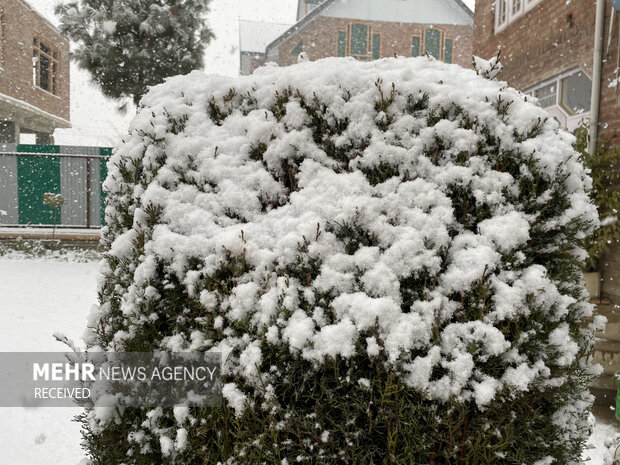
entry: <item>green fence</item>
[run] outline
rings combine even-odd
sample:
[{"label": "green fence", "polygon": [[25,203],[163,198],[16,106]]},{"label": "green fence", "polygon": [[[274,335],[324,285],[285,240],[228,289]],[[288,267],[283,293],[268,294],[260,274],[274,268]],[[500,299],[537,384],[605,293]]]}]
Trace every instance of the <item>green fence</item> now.
[{"label": "green fence", "polygon": [[0,225],[52,225],[54,221],[54,209],[43,203],[43,195],[49,192],[63,195],[64,203],[57,214],[57,224],[70,227],[98,227],[104,224],[104,194],[102,188],[103,181],[107,175],[107,162],[113,149],[106,147],[81,147],[73,146],[0,144]]}]

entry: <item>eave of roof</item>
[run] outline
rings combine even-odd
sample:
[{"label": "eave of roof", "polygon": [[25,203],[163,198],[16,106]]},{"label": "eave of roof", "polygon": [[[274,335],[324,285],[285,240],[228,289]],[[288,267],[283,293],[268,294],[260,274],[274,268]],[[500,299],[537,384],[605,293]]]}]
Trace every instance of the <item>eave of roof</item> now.
[{"label": "eave of roof", "polygon": [[46,23],[47,27],[48,26],[56,33],[62,38],[65,40],[67,40],[60,32],[58,28],[49,20],[45,17],[35,8],[24,0],[18,0],[21,4],[27,8],[35,14]]},{"label": "eave of roof", "polygon": [[312,10],[299,21],[293,25],[282,34],[273,41],[267,45],[265,53],[268,55],[269,50],[282,42],[305,26],[307,24],[316,18],[322,10],[323,10],[329,5],[335,2],[337,0],[326,0],[320,4]]}]

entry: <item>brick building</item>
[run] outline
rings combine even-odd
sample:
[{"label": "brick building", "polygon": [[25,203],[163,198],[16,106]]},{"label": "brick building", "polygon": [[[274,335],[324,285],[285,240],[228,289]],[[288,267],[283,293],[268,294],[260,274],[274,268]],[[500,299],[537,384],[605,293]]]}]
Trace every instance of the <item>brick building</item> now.
[{"label": "brick building", "polygon": [[[592,85],[596,0],[477,0],[474,21],[473,51],[475,55],[486,58],[496,55],[498,46],[502,48],[502,61],[504,69],[500,78],[507,81],[509,85],[536,96],[541,104],[569,130],[573,131],[583,119],[590,117],[590,97]],[[610,26],[613,9],[608,0],[605,0],[605,10],[600,108],[599,115],[599,136],[615,145],[620,145],[620,95],[617,84],[618,52],[618,22]]]},{"label": "brick building", "polygon": [[[281,67],[295,63],[300,52],[306,52],[310,60],[333,56],[352,56],[361,60],[370,60],[397,55],[402,56],[416,56],[427,53],[443,61],[471,67],[473,12],[459,0],[353,0],[298,0],[297,23],[287,29],[266,46],[264,50],[253,50],[244,53],[250,45],[241,44],[241,74],[250,74],[255,68],[268,61],[277,62]],[[240,24],[241,37],[245,37],[244,26]],[[244,43],[250,44],[251,40],[247,38]]]},{"label": "brick building", "polygon": [[70,90],[69,41],[61,36],[55,27],[40,15],[23,0],[0,0],[0,142],[9,143],[19,143],[19,136],[23,133],[36,133],[36,142],[42,144],[53,144],[52,133],[57,128],[70,128]]},{"label": "brick building", "polygon": [[[574,131],[584,118],[592,118],[591,107],[592,81],[594,62],[596,0],[476,0],[473,49],[475,55],[487,58],[496,54],[498,46],[502,48],[502,61],[504,68],[500,78],[512,86],[537,97],[540,104],[568,130]],[[620,145],[620,94],[618,83],[618,70],[620,66],[619,35],[619,19],[609,0],[603,0],[605,9],[603,28],[601,80],[600,85],[598,139],[616,146]],[[620,301],[620,248],[615,247],[607,257],[602,270],[602,295]]]}]

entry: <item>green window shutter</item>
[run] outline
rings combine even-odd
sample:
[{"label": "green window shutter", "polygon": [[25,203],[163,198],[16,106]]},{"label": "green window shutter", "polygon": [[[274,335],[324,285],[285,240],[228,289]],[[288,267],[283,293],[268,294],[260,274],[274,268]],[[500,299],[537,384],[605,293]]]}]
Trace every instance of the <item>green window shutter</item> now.
[{"label": "green window shutter", "polygon": [[341,57],[345,57],[346,45],[346,32],[342,31],[338,31],[338,41],[337,56]]},{"label": "green window shutter", "polygon": [[444,56],[444,61],[447,63],[452,63],[452,57],[453,43],[452,39],[446,39],[445,41]]},{"label": "green window shutter", "polygon": [[303,41],[300,41],[295,47],[292,51],[290,55],[293,56],[298,56],[303,50]]},{"label": "green window shutter", "polygon": [[367,41],[368,37],[368,26],[364,24],[353,23],[351,27],[351,55],[368,55],[368,45]]},{"label": "green window shutter", "polygon": [[440,54],[441,31],[435,29],[427,29],[425,35],[425,52],[439,60]]},{"label": "green window shutter", "polygon": [[412,46],[411,55],[412,57],[416,57],[420,55],[420,37],[414,36],[412,39]]},{"label": "green window shutter", "polygon": [[373,34],[373,43],[372,56],[373,60],[376,60],[380,58],[380,34]]}]

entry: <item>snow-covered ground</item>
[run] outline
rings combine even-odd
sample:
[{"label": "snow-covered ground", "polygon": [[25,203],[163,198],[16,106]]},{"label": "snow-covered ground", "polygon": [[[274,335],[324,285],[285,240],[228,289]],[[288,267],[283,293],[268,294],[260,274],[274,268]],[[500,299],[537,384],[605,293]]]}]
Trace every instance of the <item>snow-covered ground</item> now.
[{"label": "snow-covered ground", "polygon": [[[17,259],[0,259],[0,352],[29,351],[46,351],[65,352],[67,348],[52,337],[53,332],[61,332],[77,342],[81,337],[91,305],[96,302],[96,277],[98,266],[97,262],[79,263],[68,261]],[[84,456],[80,444],[80,425],[70,420],[81,411],[77,408],[48,408],[31,409],[15,408],[0,408],[0,437],[1,463],[9,465],[76,465]]]},{"label": "snow-covered ground", "polygon": [[[75,341],[79,342],[90,307],[96,300],[96,279],[98,264],[94,262],[82,263],[67,261],[32,259],[0,259],[0,352],[19,351],[53,351],[64,352],[66,348],[52,337],[53,332],[62,332]],[[80,424],[70,421],[81,410],[66,408],[40,408],[36,409],[2,408],[0,412],[0,463],[14,465],[77,465],[84,456],[80,447]],[[595,448],[584,451],[584,459],[589,457],[588,465],[611,465],[604,442],[618,434],[618,425],[598,423],[589,444]]]}]

